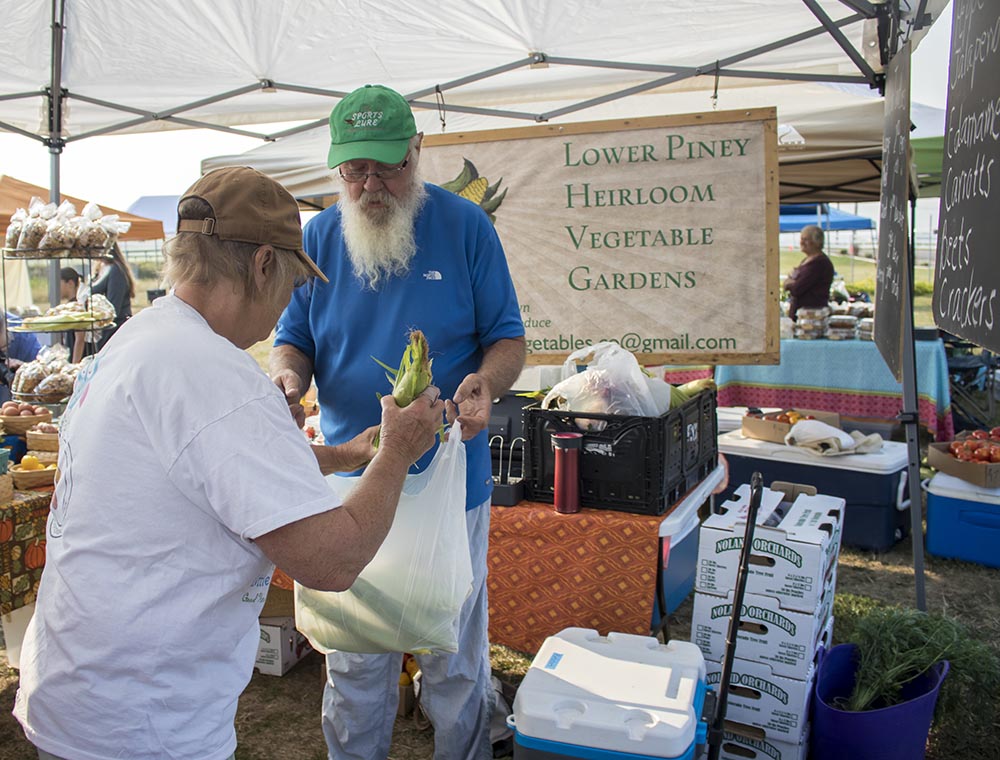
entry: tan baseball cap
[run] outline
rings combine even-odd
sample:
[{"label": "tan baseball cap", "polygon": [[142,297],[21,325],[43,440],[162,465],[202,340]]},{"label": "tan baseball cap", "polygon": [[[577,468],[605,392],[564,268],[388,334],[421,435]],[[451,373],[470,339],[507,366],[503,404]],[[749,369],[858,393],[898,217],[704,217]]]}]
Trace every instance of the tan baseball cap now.
[{"label": "tan baseball cap", "polygon": [[199,198],[212,208],[212,217],[197,220],[178,219],[177,231],[214,235],[223,240],[273,246],[294,251],[313,275],[328,283],[327,278],[313,260],[304,252],[302,244],[302,232],[297,203],[288,191],[273,179],[249,166],[218,168],[204,175],[183,194],[179,203],[189,198]]}]

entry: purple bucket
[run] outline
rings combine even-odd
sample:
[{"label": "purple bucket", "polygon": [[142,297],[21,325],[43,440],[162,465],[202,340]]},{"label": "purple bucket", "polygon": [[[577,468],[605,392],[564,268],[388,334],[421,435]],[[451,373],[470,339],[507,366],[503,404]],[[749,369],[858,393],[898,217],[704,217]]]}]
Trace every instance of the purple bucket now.
[{"label": "purple bucket", "polygon": [[814,760],[922,760],[939,690],[950,666],[947,661],[941,662],[903,688],[901,697],[906,701],[886,708],[859,712],[844,711],[832,706],[837,699],[848,699],[853,689],[857,665],[855,644],[840,644],[823,654],[817,671],[814,690],[810,757]]}]

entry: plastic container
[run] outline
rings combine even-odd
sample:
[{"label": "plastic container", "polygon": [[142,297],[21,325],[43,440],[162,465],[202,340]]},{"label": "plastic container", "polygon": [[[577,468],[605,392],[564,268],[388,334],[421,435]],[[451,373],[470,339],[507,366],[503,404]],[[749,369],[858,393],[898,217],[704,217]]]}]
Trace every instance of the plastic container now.
[{"label": "plastic container", "polygon": [[[654,515],[662,514],[715,468],[718,454],[715,391],[707,391],[658,417],[648,417],[567,412],[530,407],[525,410],[525,429],[528,446],[525,471],[526,499],[550,503],[554,500],[555,467],[552,434],[564,432],[584,432],[580,457],[580,493],[582,506]],[[582,431],[576,420],[600,420],[607,424],[599,431]]]},{"label": "plastic container", "polygon": [[854,644],[842,644],[834,647],[821,656],[814,691],[810,758],[815,760],[919,760],[925,756],[925,747],[939,689],[949,669],[947,661],[938,663],[931,671],[917,678],[902,690],[904,702],[885,708],[859,712],[842,711],[833,706],[835,700],[849,697],[854,686],[856,667]]},{"label": "plastic container", "polygon": [[816,486],[818,493],[844,498],[846,507],[842,545],[875,551],[886,551],[909,533],[909,492],[907,480],[908,453],[906,443],[886,441],[880,453],[823,457],[800,448],[744,437],[738,430],[718,436],[719,451],[725,456],[729,466],[729,485],[722,498],[727,500],[738,486],[749,481],[753,470],[760,470],[767,486],[777,480]]},{"label": "plastic container", "polygon": [[927,498],[927,523],[926,546],[928,554],[973,562],[1000,569],[1000,553],[997,548],[1000,544],[1000,490],[981,487],[944,473],[938,473],[926,484]]},{"label": "plastic container", "polygon": [[706,687],[704,659],[695,644],[673,641],[665,645],[650,637],[613,633],[604,638],[592,629],[568,628],[545,640],[517,692],[508,725],[514,729],[514,760],[545,760],[567,757],[609,760],[621,758],[671,758],[694,760],[704,742],[707,728],[701,717]]},{"label": "plastic container", "polygon": [[[700,504],[690,499],[686,500],[661,522],[659,533],[663,572],[660,580],[664,595],[667,615],[673,613],[694,589],[698,554],[700,521],[698,511]],[[655,597],[652,622],[654,628],[661,618],[659,599]]]}]

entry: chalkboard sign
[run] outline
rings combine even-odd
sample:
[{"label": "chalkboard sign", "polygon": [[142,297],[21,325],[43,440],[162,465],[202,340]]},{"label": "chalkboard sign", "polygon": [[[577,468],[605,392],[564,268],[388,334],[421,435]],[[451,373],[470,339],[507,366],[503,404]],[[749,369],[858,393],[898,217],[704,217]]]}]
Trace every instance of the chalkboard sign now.
[{"label": "chalkboard sign", "polygon": [[874,339],[884,360],[898,381],[902,380],[902,320],[909,270],[907,213],[909,164],[910,43],[905,43],[891,59],[887,69],[883,139],[883,155],[880,203],[879,248],[877,261]]},{"label": "chalkboard sign", "polygon": [[992,0],[954,0],[946,125],[933,308],[935,322],[941,328],[991,350],[1000,352],[1000,332],[994,329],[1000,318],[1000,254],[1000,78],[996,77],[1000,61],[1000,4]]}]

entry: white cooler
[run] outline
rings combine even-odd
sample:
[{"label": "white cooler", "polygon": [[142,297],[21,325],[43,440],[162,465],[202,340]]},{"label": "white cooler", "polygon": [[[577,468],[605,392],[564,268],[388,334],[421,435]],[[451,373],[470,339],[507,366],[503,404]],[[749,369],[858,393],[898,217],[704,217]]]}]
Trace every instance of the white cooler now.
[{"label": "white cooler", "polygon": [[594,629],[568,628],[545,640],[518,690],[508,723],[514,731],[514,760],[552,760],[556,758],[580,758],[610,760],[648,760],[654,758],[694,760],[704,744],[708,725],[700,720],[706,689],[706,666],[700,650],[693,643],[674,641],[662,646],[655,638],[617,633],[602,637]]},{"label": "white cooler", "polygon": [[721,499],[729,499],[734,490],[744,483],[749,483],[753,471],[761,471],[765,487],[776,481],[784,481],[815,486],[820,494],[844,498],[846,505],[842,545],[876,551],[885,551],[909,533],[909,490],[907,486],[908,451],[906,443],[886,441],[879,453],[827,457],[819,456],[801,448],[746,437],[737,430],[718,436],[719,453],[724,455],[729,466],[729,485]]}]

